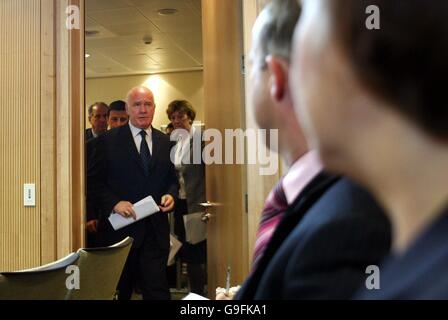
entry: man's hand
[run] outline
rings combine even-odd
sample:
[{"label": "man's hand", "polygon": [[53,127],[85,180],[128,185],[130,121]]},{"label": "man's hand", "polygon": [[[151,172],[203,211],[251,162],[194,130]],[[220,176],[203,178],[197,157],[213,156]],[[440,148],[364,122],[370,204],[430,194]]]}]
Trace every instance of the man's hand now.
[{"label": "man's hand", "polygon": [[86,224],[86,228],[89,233],[95,233],[97,232],[98,220],[96,219],[92,219],[94,220],[89,220]]},{"label": "man's hand", "polygon": [[137,219],[133,206],[130,202],[124,201],[119,201],[121,202],[117,203],[113,209],[114,211],[115,212],[126,218],[132,217],[135,221]]},{"label": "man's hand", "polygon": [[215,300],[232,300],[232,297],[229,296],[224,293],[218,293],[215,298]]},{"label": "man's hand", "polygon": [[173,210],[174,206],[174,198],[170,195],[169,194],[167,195],[162,196],[161,201],[161,205],[159,205],[160,210],[163,212],[170,212]]}]

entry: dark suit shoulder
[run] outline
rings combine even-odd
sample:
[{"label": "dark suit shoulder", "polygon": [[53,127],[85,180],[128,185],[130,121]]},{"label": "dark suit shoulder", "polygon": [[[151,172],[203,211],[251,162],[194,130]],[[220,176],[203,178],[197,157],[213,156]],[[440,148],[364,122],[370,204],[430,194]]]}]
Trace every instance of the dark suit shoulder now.
[{"label": "dark suit shoulder", "polygon": [[109,143],[110,141],[114,141],[118,137],[122,137],[122,136],[130,133],[130,129],[128,125],[124,125],[124,126],[117,127],[109,130],[96,138],[96,144]]},{"label": "dark suit shoulder", "polygon": [[161,141],[166,142],[166,143],[170,142],[170,137],[166,134],[157,129],[153,128],[152,127],[152,132],[153,136]]},{"label": "dark suit shoulder", "polygon": [[362,290],[356,298],[361,299],[448,299],[448,279],[445,272],[448,268],[448,207],[428,226],[423,231],[420,235],[402,255],[392,256],[380,267],[381,275],[381,290]]},{"label": "dark suit shoulder", "polygon": [[237,299],[252,299],[257,294],[257,290],[260,280],[265,274],[266,270],[279,249],[295,227],[300,224],[303,217],[312,205],[341,178],[323,171],[311,180],[288,208],[279,224],[275,230],[256,269],[245,282],[237,295]]},{"label": "dark suit shoulder", "polygon": [[[321,256],[328,250],[329,256],[350,254],[372,260],[376,262],[389,252],[391,241],[391,225],[389,220],[382,209],[371,195],[360,186],[344,177],[336,183],[313,205],[293,232],[292,237],[301,238],[299,246],[321,247]],[[370,248],[366,255],[364,249]]]},{"label": "dark suit shoulder", "polygon": [[273,258],[261,282],[257,298],[268,298],[278,297],[294,299],[346,299],[352,297],[365,278],[365,271],[367,266],[380,263],[390,250],[391,238],[391,230],[389,221],[381,209],[370,195],[356,184],[346,178],[342,178],[331,186],[309,209],[300,222],[289,235]]}]

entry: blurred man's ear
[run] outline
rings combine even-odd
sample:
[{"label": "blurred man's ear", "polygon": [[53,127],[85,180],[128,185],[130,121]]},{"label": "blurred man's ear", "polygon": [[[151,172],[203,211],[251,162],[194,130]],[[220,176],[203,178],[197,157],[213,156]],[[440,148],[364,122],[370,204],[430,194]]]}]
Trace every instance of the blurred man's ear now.
[{"label": "blurred man's ear", "polygon": [[288,65],[284,58],[277,56],[273,55],[269,55],[266,59],[266,61],[270,75],[269,83],[271,96],[274,101],[279,102],[285,98],[288,82]]}]

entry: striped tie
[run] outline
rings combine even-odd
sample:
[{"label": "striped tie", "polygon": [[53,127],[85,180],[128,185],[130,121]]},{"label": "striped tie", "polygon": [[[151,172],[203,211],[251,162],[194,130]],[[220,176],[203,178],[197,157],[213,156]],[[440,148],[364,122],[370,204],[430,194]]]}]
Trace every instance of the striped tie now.
[{"label": "striped tie", "polygon": [[252,272],[254,271],[272,236],[276,227],[281,219],[288,206],[287,200],[283,189],[282,178],[280,180],[268,196],[261,214],[261,218],[255,244],[252,266]]}]

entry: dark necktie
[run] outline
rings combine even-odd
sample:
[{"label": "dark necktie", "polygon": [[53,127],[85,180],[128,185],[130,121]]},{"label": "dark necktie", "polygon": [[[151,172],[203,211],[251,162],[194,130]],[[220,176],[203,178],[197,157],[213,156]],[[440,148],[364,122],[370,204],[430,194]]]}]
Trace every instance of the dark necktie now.
[{"label": "dark necktie", "polygon": [[287,200],[283,188],[283,177],[270,193],[267,198],[261,215],[261,219],[258,231],[257,233],[252,266],[252,273],[256,268],[258,263],[265,250],[267,245],[271,238],[276,228],[288,206]]},{"label": "dark necktie", "polygon": [[140,148],[140,155],[142,162],[144,170],[146,176],[148,176],[149,172],[149,166],[151,159],[151,155],[146,139],[146,135],[147,135],[146,131],[142,130],[139,134],[140,134],[142,138]]}]

